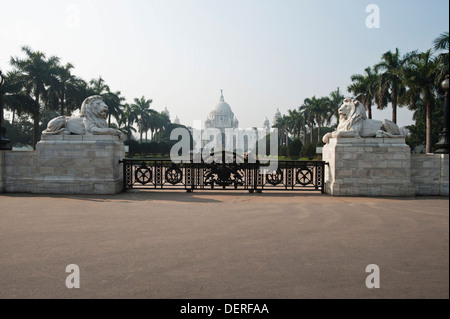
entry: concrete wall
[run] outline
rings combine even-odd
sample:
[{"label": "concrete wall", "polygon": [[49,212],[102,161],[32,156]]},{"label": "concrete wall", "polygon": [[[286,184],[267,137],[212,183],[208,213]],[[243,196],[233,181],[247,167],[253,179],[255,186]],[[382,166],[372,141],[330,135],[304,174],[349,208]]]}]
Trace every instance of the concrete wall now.
[{"label": "concrete wall", "polygon": [[413,154],[411,158],[411,180],[416,189],[416,195],[425,196],[449,196],[449,155],[429,154],[424,155],[420,154]]},{"label": "concrete wall", "polygon": [[115,194],[121,192],[123,188],[122,164],[118,162],[125,157],[123,142],[118,141],[118,137],[110,136],[64,136],[43,136],[42,140],[38,143],[36,151],[30,152],[4,151],[0,152],[0,161],[1,165],[0,174],[0,184],[2,192],[27,193],[62,194]]},{"label": "concrete wall", "polygon": [[328,194],[338,196],[448,196],[449,165],[449,156],[436,154],[422,155],[411,155],[409,146],[405,142],[405,138],[361,138],[357,139],[349,138],[332,138],[324,148],[323,159],[329,163],[325,178],[325,189]]},{"label": "concrete wall", "polygon": [[3,165],[4,169],[3,181],[4,187],[3,192],[21,193],[31,193],[34,182],[34,178],[36,173],[36,151],[3,151],[3,157],[4,161]]}]

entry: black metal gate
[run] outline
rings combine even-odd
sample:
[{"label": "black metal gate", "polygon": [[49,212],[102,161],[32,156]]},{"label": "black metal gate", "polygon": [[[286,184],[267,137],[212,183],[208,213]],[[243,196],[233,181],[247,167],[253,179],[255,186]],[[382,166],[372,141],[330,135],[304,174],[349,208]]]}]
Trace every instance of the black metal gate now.
[{"label": "black metal gate", "polygon": [[277,171],[261,173],[260,168],[268,167],[268,164],[250,163],[245,159],[242,164],[235,160],[231,163],[204,163],[195,163],[191,160],[179,163],[175,163],[168,159],[123,159],[124,189],[181,189],[190,192],[197,190],[246,190],[252,193],[267,190],[273,191],[306,190],[320,191],[324,194],[324,176],[326,163],[321,161],[279,161]]}]

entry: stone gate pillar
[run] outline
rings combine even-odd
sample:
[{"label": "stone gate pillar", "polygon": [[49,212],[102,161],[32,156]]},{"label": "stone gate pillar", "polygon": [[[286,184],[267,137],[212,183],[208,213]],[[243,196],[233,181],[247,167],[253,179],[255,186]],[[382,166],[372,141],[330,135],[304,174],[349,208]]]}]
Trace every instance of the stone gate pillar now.
[{"label": "stone gate pillar", "polygon": [[410,148],[405,142],[405,137],[400,137],[396,138],[330,138],[329,143],[324,146],[323,153],[323,160],[329,163],[329,167],[327,167],[325,177],[325,185],[326,193],[335,196],[415,196],[415,187],[411,181],[411,153]]},{"label": "stone gate pillar", "polygon": [[37,144],[36,159],[36,168],[33,185],[31,187],[31,193],[64,194],[115,194],[121,192],[123,188],[123,176],[122,165],[118,162],[125,157],[124,145],[117,136],[107,135],[43,135],[41,141]]}]

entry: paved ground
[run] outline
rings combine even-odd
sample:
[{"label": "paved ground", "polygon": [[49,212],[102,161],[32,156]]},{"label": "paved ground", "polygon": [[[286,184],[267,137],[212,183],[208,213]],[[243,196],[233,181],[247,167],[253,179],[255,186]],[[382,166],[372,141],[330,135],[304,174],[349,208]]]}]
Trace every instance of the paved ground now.
[{"label": "paved ground", "polygon": [[[449,298],[449,198],[394,199],[334,198],[314,193],[298,194],[197,193],[171,192],[131,192],[114,196],[60,196],[0,195],[0,298],[288,298]],[[365,287],[366,267],[375,263],[381,268],[381,289],[370,290]],[[65,267],[75,263],[81,268],[81,289],[67,289]]]}]

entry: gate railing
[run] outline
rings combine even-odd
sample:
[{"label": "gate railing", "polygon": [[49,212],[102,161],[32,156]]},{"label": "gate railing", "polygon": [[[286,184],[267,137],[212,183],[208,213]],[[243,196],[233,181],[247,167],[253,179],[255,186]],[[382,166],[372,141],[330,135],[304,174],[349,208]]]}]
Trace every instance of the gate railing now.
[{"label": "gate railing", "polygon": [[270,164],[250,163],[239,163],[235,161],[231,163],[196,163],[189,161],[175,163],[168,159],[125,159],[121,161],[123,168],[124,189],[181,189],[191,192],[195,190],[247,190],[252,193],[267,190],[281,191],[298,190],[312,190],[324,192],[324,186],[325,162],[319,161],[278,161],[278,170],[270,172],[261,172],[260,168],[264,168]]}]

